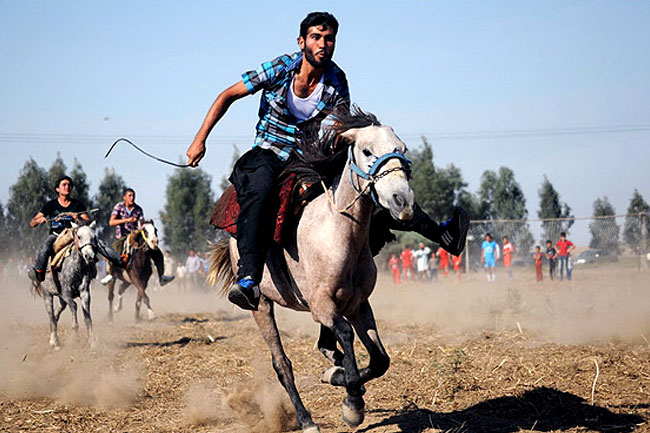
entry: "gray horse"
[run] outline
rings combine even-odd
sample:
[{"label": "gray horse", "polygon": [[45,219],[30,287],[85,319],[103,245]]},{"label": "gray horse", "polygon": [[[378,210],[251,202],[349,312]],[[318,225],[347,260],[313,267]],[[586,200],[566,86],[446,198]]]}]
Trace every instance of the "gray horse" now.
[{"label": "gray horse", "polygon": [[[72,228],[74,235],[74,244],[69,255],[64,258],[59,270],[53,270],[51,274],[51,281],[44,282],[36,292],[44,298],[46,310],[49,316],[51,333],[50,344],[54,349],[59,349],[60,345],[57,333],[57,326],[59,318],[66,306],[70,307],[73,317],[73,328],[76,332],[79,326],[77,316],[77,305],[74,298],[80,297],[85,322],[88,333],[89,343],[93,346],[94,340],[90,310],[90,284],[92,279],[96,277],[97,247],[97,241],[95,231],[95,221],[90,224],[78,226],[73,223]],[[55,312],[54,301],[55,296],[59,298],[59,306]]]},{"label": "gray horse", "polygon": [[[408,182],[409,162],[404,155],[407,148],[390,127],[381,125],[374,116],[357,109],[339,118],[335,132],[303,149],[303,159],[312,160],[318,178],[323,179],[327,170],[337,166],[328,188],[324,183],[325,193],[317,197],[305,207],[295,228],[292,240],[282,247],[275,246],[267,256],[258,311],[253,311],[253,316],[271,352],[273,366],[296,410],[298,422],[304,433],[315,433],[320,431],[302,402],[296,387],[290,361],[284,352],[274,315],[274,304],[299,311],[310,311],[313,318],[322,327],[317,347],[333,365],[323,373],[322,382],[346,388],[347,395],[344,399],[342,415],[345,423],[354,428],[363,422],[365,383],[384,374],[388,369],[390,360],[379,338],[372,309],[368,300],[375,286],[377,271],[369,245],[370,221],[375,205],[388,209],[393,217],[400,220],[410,220],[413,215],[414,196]],[[222,292],[234,281],[238,259],[236,240],[232,238],[215,243],[211,251],[209,280],[214,284],[218,279],[223,282]],[[369,365],[359,370],[356,363],[353,345],[355,331],[370,355]],[[331,157],[314,155],[314,149],[330,149]]]}]

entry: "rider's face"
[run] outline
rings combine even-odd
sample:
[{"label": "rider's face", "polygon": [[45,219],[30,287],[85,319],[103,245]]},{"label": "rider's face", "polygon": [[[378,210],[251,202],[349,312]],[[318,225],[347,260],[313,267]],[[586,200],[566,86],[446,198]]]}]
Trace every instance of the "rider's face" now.
[{"label": "rider's face", "polygon": [[60,182],[58,188],[57,186],[56,190],[59,195],[60,196],[64,197],[68,197],[69,196],[72,189],[72,186],[69,180],[65,179],[64,180]]},{"label": "rider's face", "polygon": [[132,206],[134,202],[135,198],[135,193],[131,191],[127,191],[127,192],[123,197],[124,201],[127,206]]},{"label": "rider's face", "polygon": [[331,60],[334,52],[336,36],[333,30],[329,26],[313,26],[308,28],[306,37],[299,37],[299,45],[304,54],[306,60],[315,68],[322,68]]}]

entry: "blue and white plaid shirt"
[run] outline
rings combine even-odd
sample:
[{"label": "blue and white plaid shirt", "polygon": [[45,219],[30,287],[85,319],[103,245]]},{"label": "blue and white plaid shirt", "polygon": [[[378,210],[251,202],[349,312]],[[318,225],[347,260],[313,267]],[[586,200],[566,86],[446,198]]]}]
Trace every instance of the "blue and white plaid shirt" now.
[{"label": "blue and white plaid shirt", "polygon": [[330,61],[324,73],[323,80],[323,91],[320,100],[311,116],[303,122],[299,122],[289,109],[287,102],[288,91],[294,76],[299,70],[303,57],[301,51],[290,55],[283,55],[271,61],[263,63],[257,70],[245,72],[242,76],[243,81],[251,95],[262,89],[263,91],[260,101],[259,118],[256,128],[255,146],[274,151],[280,159],[286,161],[297,144],[301,137],[301,125],[307,122],[322,121],[331,110],[342,104],[349,105],[350,99],[348,86],[345,74],[334,62]]}]

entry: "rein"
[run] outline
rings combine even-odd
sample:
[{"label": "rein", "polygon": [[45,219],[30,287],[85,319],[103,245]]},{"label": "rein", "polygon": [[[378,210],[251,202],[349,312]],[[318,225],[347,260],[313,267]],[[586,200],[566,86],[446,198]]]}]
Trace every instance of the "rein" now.
[{"label": "rein", "polygon": [[[405,171],[410,178],[410,168],[411,162],[402,152],[392,152],[376,157],[368,172],[363,171],[356,163],[352,150],[353,145],[348,146],[348,160],[350,172],[350,181],[357,194],[351,202],[340,210],[335,203],[331,193],[319,175],[320,182],[323,187],[332,206],[340,213],[346,213],[359,199],[370,191],[372,200],[378,207],[383,208],[378,199],[376,190],[374,186],[378,180],[393,172],[400,171]],[[389,169],[377,174],[381,167],[393,158],[399,159],[401,163],[400,167]],[[369,183],[362,189],[358,188],[355,184],[354,179],[355,174]]]},{"label": "rein", "polygon": [[187,168],[191,166],[188,164],[180,164],[169,161],[158,157],[150,153],[139,147],[135,144],[129,140],[125,138],[119,138],[113,143],[103,158],[107,158],[112,151],[116,144],[121,141],[126,142],[145,155],[155,160],[165,164],[180,168]]}]

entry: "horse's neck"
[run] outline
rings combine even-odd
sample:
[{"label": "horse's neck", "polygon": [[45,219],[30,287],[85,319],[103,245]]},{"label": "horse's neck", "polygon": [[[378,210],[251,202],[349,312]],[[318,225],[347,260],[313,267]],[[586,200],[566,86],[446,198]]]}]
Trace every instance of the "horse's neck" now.
[{"label": "horse's neck", "polygon": [[[354,225],[365,228],[369,225],[373,208],[373,204],[368,195],[359,197],[360,194],[352,183],[353,181],[359,187],[356,183],[358,179],[356,175],[350,176],[350,171],[349,162],[347,162],[343,171],[333,192],[335,206],[340,210],[346,209],[341,216],[343,219],[352,221]],[[346,208],[352,203],[353,203],[347,210]],[[363,190],[363,186],[359,189]]]}]

